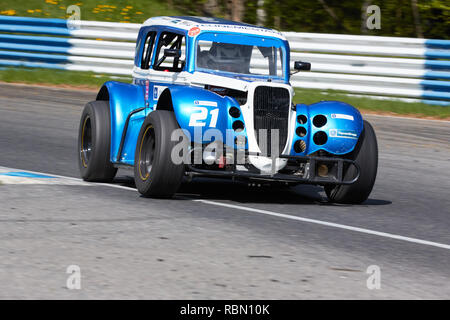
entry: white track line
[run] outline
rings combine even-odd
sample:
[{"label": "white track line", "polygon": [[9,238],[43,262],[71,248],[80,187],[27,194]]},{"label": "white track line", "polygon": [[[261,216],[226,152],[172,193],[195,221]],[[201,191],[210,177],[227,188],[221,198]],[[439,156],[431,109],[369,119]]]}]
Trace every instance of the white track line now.
[{"label": "white track line", "polygon": [[[190,199],[193,201],[216,206],[220,206],[239,210],[257,213],[275,217],[310,223],[336,228],[358,232],[377,236],[419,244],[431,246],[440,248],[450,250],[450,245],[414,238],[388,233],[362,228],[345,225],[336,223],[313,219],[290,215],[266,210],[251,208],[243,206],[230,204],[207,200],[199,199]],[[31,173],[51,176],[66,179],[78,181],[83,181],[82,179],[40,172],[12,168],[0,167],[2,169],[9,169],[12,171],[18,171]],[[132,188],[118,185],[102,183],[86,183],[86,185],[99,186],[121,189],[136,192],[136,190]]]},{"label": "white track line", "polygon": [[350,226],[324,221],[279,213],[271,211],[259,209],[251,208],[243,206],[235,205],[212,201],[200,199],[193,200],[194,201],[212,205],[253,212],[276,217],[293,220],[317,224],[347,230],[383,237],[415,243],[425,245],[437,247],[445,249],[450,250],[450,245],[435,242],[413,238],[408,237],[399,235],[376,231],[368,229]]}]

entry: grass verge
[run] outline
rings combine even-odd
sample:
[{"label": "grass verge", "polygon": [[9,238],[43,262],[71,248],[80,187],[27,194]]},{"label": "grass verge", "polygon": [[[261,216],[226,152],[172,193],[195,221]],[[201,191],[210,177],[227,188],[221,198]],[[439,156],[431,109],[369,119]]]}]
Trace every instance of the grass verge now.
[{"label": "grass verge", "polygon": [[81,20],[92,20],[101,21],[141,23],[149,17],[165,15],[180,15],[180,10],[170,7],[166,1],[160,0],[58,0],[30,0],[22,1],[0,0],[0,15],[25,16],[43,18],[56,18],[65,19],[71,16],[66,12],[68,6],[73,5],[80,6]]},{"label": "grass verge", "polygon": [[[296,93],[294,100],[295,103],[302,103],[309,104],[323,100],[336,100],[346,102],[358,108],[363,112],[371,112],[381,114],[389,114],[406,115],[416,117],[442,119],[450,120],[450,107],[446,107],[431,105],[420,103],[413,103],[398,101],[373,99],[361,97],[355,97],[332,91],[322,92],[318,90],[302,89],[295,89]],[[0,69],[0,81],[12,83],[24,83],[83,89],[98,90],[103,83],[112,79],[107,75],[99,75],[88,72],[84,72],[42,69],[12,68]],[[130,82],[131,78],[120,78],[119,81]]]},{"label": "grass verge", "polygon": [[395,100],[381,100],[377,99],[351,96],[342,93],[331,91],[323,92],[319,90],[305,89],[295,89],[296,94],[294,98],[294,103],[302,103],[309,104],[323,100],[336,100],[348,103],[356,107],[363,112],[382,114],[401,115],[405,115],[422,118],[430,118],[450,120],[450,107],[431,105],[418,102],[407,102]]},{"label": "grass verge", "polygon": [[100,75],[89,72],[67,71],[63,70],[41,69],[13,68],[0,69],[0,81],[11,83],[23,83],[58,86],[65,87],[75,87],[81,89],[97,89],[105,82],[111,80],[111,77],[106,75]]}]

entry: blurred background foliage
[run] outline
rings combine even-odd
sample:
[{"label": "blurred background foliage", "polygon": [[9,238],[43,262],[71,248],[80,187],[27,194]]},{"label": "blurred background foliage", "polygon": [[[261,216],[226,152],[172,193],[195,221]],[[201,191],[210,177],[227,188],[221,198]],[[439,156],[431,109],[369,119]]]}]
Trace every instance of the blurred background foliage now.
[{"label": "blurred background foliage", "polygon": [[[113,21],[142,23],[147,17],[162,15],[193,15],[221,17],[270,27],[285,31],[332,33],[435,38],[440,39],[450,39],[450,0],[444,0],[28,0],[24,1],[0,0],[0,15],[11,15],[60,18],[67,18],[66,10],[69,5],[75,4],[80,6],[82,19],[87,20]],[[365,23],[367,17],[366,8],[371,5],[378,5],[381,9],[381,29],[367,30]]]},{"label": "blurred background foliage", "polygon": [[[274,28],[286,31],[332,33],[414,37],[449,39],[450,35],[450,0],[444,0],[311,0],[173,0],[177,8],[185,8],[188,14],[218,16]],[[367,30],[365,24],[367,17],[366,8],[371,5],[378,5],[381,10],[381,30]]]}]

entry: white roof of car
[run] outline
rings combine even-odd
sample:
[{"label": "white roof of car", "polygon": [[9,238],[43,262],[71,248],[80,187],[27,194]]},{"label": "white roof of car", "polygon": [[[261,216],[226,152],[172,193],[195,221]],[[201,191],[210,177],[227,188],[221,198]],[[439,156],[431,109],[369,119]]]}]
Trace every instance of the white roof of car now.
[{"label": "white roof of car", "polygon": [[227,20],[219,18],[186,16],[163,16],[159,17],[153,17],[146,20],[143,25],[146,26],[158,25],[176,28],[189,31],[193,28],[198,28],[202,31],[222,31],[242,33],[250,34],[273,37],[286,40],[282,33],[276,30],[244,23]]}]

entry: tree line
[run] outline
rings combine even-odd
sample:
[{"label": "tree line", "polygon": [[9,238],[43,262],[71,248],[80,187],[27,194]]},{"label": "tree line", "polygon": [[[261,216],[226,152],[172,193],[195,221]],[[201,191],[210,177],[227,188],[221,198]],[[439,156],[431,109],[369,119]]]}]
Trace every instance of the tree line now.
[{"label": "tree line", "polygon": [[[284,31],[353,34],[361,34],[385,36],[416,37],[423,38],[450,39],[450,2],[446,0],[170,0],[172,4],[180,8],[189,15],[215,16],[278,29]],[[368,16],[366,8],[372,5],[378,5],[381,10],[381,29],[367,29],[366,22]]]}]

